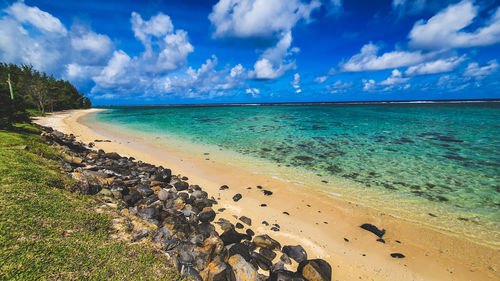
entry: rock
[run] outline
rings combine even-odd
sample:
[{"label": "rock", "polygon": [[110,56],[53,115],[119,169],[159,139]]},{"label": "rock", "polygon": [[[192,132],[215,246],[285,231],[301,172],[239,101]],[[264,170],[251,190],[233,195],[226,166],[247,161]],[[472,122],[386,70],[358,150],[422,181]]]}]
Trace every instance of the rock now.
[{"label": "rock", "polygon": [[267,248],[262,248],[262,246],[259,250],[259,253],[263,256],[267,258],[268,260],[272,261],[278,255],[275,252]]},{"label": "rock", "polygon": [[206,281],[234,281],[236,280],[233,272],[229,264],[227,264],[221,261],[211,261],[207,266],[200,274],[203,280]]},{"label": "rock", "polygon": [[219,189],[220,190],[225,190],[230,188],[226,185],[222,185]]},{"label": "rock", "polygon": [[265,257],[256,252],[252,252],[251,255],[251,256],[256,262],[260,268],[266,271],[268,271],[270,270],[272,266],[272,262]]},{"label": "rock", "polygon": [[273,264],[273,266],[271,268],[271,272],[282,270],[285,270],[286,269],[284,263],[281,261],[276,262],[278,263]]},{"label": "rock", "polygon": [[257,280],[258,274],[256,268],[244,259],[243,257],[238,254],[231,256],[228,261],[228,263],[232,266],[236,280],[239,281],[250,281]]},{"label": "rock", "polygon": [[238,194],[234,195],[232,199],[234,199],[232,200],[236,202],[239,201],[242,197],[242,196],[239,192]]},{"label": "rock", "polygon": [[300,263],[305,260],[307,260],[307,254],[305,250],[302,246],[298,245],[294,246],[284,246],[282,250],[282,252],[294,260],[298,263]]},{"label": "rock", "polygon": [[405,258],[405,255],[404,255],[400,253],[391,253],[391,255],[390,253],[391,257],[396,258]]},{"label": "rock", "polygon": [[269,196],[273,194],[273,192],[268,190],[263,190],[263,192],[265,196]]},{"label": "rock", "polygon": [[278,270],[272,272],[268,280],[269,281],[306,281],[305,279],[300,276],[299,276],[293,272],[286,270]]},{"label": "rock", "polygon": [[195,200],[204,199],[208,197],[208,196],[207,192],[199,190],[194,191],[191,195],[191,197]]},{"label": "rock", "polygon": [[[239,255],[244,258],[247,262],[252,262],[252,256],[250,255],[250,251],[248,247],[242,243],[234,243],[229,249],[229,256],[238,255]],[[257,266],[257,264],[253,264],[255,265],[256,268]]]},{"label": "rock", "polygon": [[113,198],[114,197],[112,192],[108,189],[102,189],[97,195],[105,197]]},{"label": "rock", "polygon": [[300,263],[297,270],[297,273],[301,274],[304,278],[310,281],[331,281],[332,269],[329,263],[324,260],[320,259],[314,259],[312,260],[307,260]]},{"label": "rock", "polygon": [[202,277],[201,276],[197,270],[190,266],[184,266],[184,264],[180,272],[181,273],[183,277],[188,277],[188,280],[193,280],[193,279],[197,281],[203,281]]},{"label": "rock", "polygon": [[282,255],[280,258],[280,262],[281,261],[285,264],[290,265],[292,264],[291,259],[287,256],[289,255],[283,254]]},{"label": "rock", "polygon": [[162,201],[166,201],[169,197],[169,192],[167,190],[163,189],[159,191],[158,195],[158,199]]},{"label": "rock", "polygon": [[198,215],[198,219],[202,222],[212,222],[215,218],[216,214],[214,210],[212,208],[208,207],[205,207]]},{"label": "rock", "polygon": [[151,219],[155,219],[158,215],[158,211],[156,208],[152,207],[147,207],[149,208],[143,208],[138,210],[138,214],[136,215],[145,220]]},{"label": "rock", "polygon": [[253,230],[249,229],[247,229],[246,232],[247,235],[250,236],[254,236],[255,234]]},{"label": "rock", "polygon": [[133,236],[131,241],[134,242],[138,241],[148,236],[149,235],[149,231],[145,230],[146,229],[143,229],[139,230],[137,234]]},{"label": "rock", "polygon": [[111,153],[105,153],[104,156],[105,157],[110,159],[117,160],[121,159],[121,157],[118,153],[114,152],[109,152]]},{"label": "rock", "polygon": [[220,237],[223,241],[226,246],[234,243],[238,243],[242,240],[246,238],[248,238],[247,235],[240,233],[236,232],[233,227],[221,233]]},{"label": "rock", "polygon": [[245,216],[242,216],[238,219],[249,226],[251,226],[251,221],[252,223],[251,219]]},{"label": "rock", "polygon": [[281,249],[281,246],[279,242],[273,239],[267,235],[260,235],[255,237],[254,236],[253,242],[258,246],[267,248],[271,250],[277,249],[277,250]]},{"label": "rock", "polygon": [[129,194],[124,197],[124,201],[129,205],[127,206],[134,206],[138,201],[142,199],[142,197],[139,192],[135,191]]},{"label": "rock", "polygon": [[360,226],[361,228],[371,232],[380,238],[382,238],[385,233],[386,233],[385,229],[380,230],[379,228],[371,224],[364,224]]},{"label": "rock", "polygon": [[179,181],[174,184],[175,189],[178,191],[183,191],[188,189],[189,185],[188,183],[183,181]]},{"label": "rock", "polygon": [[138,191],[143,197],[147,197],[153,194],[154,193],[153,190],[147,187],[141,187],[137,189],[137,193]]},{"label": "rock", "polygon": [[235,226],[237,229],[243,229],[244,227],[241,223],[237,222]]}]

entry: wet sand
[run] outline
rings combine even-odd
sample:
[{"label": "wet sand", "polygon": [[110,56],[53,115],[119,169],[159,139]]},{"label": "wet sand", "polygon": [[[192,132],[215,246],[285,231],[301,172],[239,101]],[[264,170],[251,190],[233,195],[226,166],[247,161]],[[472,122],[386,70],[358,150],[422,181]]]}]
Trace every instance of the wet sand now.
[{"label": "wet sand", "polygon": [[[198,184],[219,202],[213,209],[226,208],[217,215],[234,223],[239,222],[234,216],[246,216],[252,219],[252,225],[240,231],[250,228],[257,234],[267,234],[279,241],[284,245],[302,245],[307,251],[309,258],[322,258],[331,263],[333,270],[333,280],[500,280],[500,249],[444,233],[431,228],[408,221],[339,197],[332,196],[299,183],[288,182],[269,175],[259,174],[230,162],[219,161],[214,157],[191,151],[184,151],[175,146],[159,145],[152,140],[113,131],[103,125],[83,123],[83,117],[97,109],[69,111],[55,114],[36,120],[39,124],[52,127],[65,133],[73,133],[81,142],[88,143],[97,140],[108,140],[112,142],[95,142],[95,149],[102,149],[109,152],[114,151],[121,155],[170,168],[174,174],[181,174],[188,177],[190,184]],[[377,242],[377,236],[359,227],[363,223],[370,223],[386,230],[385,243]],[[406,258],[398,259],[391,257],[390,253],[402,253]],[[234,202],[231,198],[239,192],[242,196],[241,200]],[[280,231],[276,232],[269,229],[278,223]],[[271,196],[265,196],[263,190],[273,191]],[[220,185],[228,185],[229,189],[219,190]],[[262,221],[269,222],[269,226],[262,225]]]}]

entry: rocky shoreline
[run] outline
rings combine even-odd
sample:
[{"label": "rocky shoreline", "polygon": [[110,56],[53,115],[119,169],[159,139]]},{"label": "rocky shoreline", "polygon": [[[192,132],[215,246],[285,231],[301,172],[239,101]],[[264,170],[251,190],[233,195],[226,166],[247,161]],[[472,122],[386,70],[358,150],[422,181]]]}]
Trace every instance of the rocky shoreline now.
[{"label": "rocky shoreline", "polygon": [[[129,229],[131,242],[146,241],[158,245],[161,250],[168,255],[179,272],[192,279],[201,280],[315,280],[330,281],[332,274],[331,264],[321,259],[309,259],[305,249],[299,245],[282,245],[268,235],[257,235],[248,227],[244,234],[235,230],[244,228],[240,222],[235,225],[220,217],[216,222],[216,211],[217,199],[208,195],[200,186],[188,184],[188,178],[180,175],[173,175],[170,169],[159,167],[130,158],[123,157],[116,153],[92,150],[93,143],[85,144],[76,140],[75,135],[67,135],[47,127],[42,127],[44,140],[62,152],[61,170],[78,182],[73,191],[83,194],[97,195],[105,201],[108,206],[118,208],[125,216],[144,221],[146,224],[136,224]],[[238,220],[249,227],[253,223],[247,216],[240,216]],[[236,205],[241,197],[234,199]],[[221,190],[229,188],[221,185]],[[221,231],[216,231],[216,224]],[[289,270],[292,266],[297,270]]]}]

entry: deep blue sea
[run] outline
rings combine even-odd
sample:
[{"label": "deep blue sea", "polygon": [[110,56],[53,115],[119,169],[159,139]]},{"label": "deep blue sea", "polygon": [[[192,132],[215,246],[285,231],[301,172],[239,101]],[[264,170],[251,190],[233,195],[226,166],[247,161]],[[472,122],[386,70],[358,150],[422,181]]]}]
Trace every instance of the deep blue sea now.
[{"label": "deep blue sea", "polygon": [[[170,136],[200,145],[207,144],[245,156],[259,159],[277,167],[286,167],[300,171],[303,177],[327,186],[336,183],[349,183],[350,188],[358,189],[361,197],[364,191],[394,195],[394,200],[401,198],[450,212],[458,221],[487,226],[488,231],[500,231],[500,103],[459,103],[353,104],[246,106],[195,107],[115,107],[95,115],[97,121],[155,137]],[[399,208],[404,208],[404,204],[398,204]]]}]

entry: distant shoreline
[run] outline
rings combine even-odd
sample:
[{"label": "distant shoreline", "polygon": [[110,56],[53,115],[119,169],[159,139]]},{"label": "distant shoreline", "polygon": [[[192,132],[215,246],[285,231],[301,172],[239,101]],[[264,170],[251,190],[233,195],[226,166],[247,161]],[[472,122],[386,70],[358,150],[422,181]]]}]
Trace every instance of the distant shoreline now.
[{"label": "distant shoreline", "polygon": [[93,106],[93,108],[137,107],[226,107],[235,106],[233,107],[242,106],[298,106],[302,105],[306,106],[325,105],[361,105],[394,104],[451,104],[474,103],[496,103],[500,102],[500,98],[496,99],[461,99],[439,100],[398,100],[376,101],[340,101],[318,102],[295,102],[255,103],[218,103],[196,104],[155,104],[133,105],[103,105]]}]

